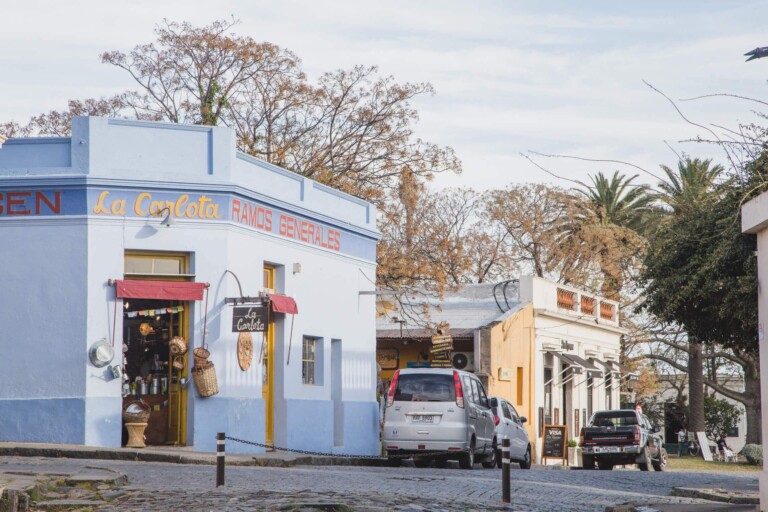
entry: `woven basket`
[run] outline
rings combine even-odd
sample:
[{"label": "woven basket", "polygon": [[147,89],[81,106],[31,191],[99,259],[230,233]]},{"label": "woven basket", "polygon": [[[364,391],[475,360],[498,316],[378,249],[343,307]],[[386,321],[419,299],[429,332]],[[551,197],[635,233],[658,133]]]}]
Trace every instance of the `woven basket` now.
[{"label": "woven basket", "polygon": [[179,356],[183,355],[187,352],[188,348],[187,344],[184,338],[179,336],[176,336],[171,339],[169,343],[169,347],[170,353],[174,356]]},{"label": "woven basket", "polygon": [[185,359],[183,355],[178,355],[173,357],[172,364],[173,369],[178,370],[183,370],[185,366]]},{"label": "woven basket", "polygon": [[205,366],[208,362],[208,357],[210,356],[210,352],[206,348],[198,347],[193,350],[194,358],[194,362],[195,366]]},{"label": "woven basket", "polygon": [[145,403],[140,401],[133,401],[127,405],[123,412],[122,417],[124,423],[146,423],[150,416],[149,406]]},{"label": "woven basket", "polygon": [[201,365],[196,364],[191,370],[194,382],[201,397],[208,397],[217,394],[219,390],[218,389],[217,379],[213,363],[207,362]]}]

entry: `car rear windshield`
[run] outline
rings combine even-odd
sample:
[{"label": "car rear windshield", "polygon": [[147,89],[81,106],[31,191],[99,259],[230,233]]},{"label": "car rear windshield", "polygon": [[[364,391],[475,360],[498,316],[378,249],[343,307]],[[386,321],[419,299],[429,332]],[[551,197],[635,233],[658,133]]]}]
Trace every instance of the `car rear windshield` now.
[{"label": "car rear windshield", "polygon": [[440,402],[450,402],[455,401],[455,393],[453,376],[449,374],[401,374],[398,378],[394,398],[395,401],[417,401]]},{"label": "car rear windshield", "polygon": [[637,416],[631,412],[612,412],[610,413],[597,413],[593,419],[592,424],[595,426],[616,426],[637,425]]}]

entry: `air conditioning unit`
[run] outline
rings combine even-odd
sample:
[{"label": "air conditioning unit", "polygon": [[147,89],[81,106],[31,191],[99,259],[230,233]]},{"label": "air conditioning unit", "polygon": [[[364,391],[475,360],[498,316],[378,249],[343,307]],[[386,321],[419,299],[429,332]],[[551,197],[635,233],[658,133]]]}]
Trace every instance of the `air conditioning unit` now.
[{"label": "air conditioning unit", "polygon": [[452,355],[452,363],[454,368],[456,369],[468,371],[474,371],[474,354],[466,352],[454,352]]}]

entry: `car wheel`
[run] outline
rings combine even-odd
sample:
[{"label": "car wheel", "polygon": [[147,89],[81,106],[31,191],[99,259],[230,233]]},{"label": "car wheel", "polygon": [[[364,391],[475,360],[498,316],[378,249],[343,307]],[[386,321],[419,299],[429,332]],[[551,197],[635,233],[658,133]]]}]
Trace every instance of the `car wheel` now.
[{"label": "car wheel", "polygon": [[402,458],[396,457],[389,457],[387,462],[389,467],[400,467],[402,464]]},{"label": "car wheel", "polygon": [[614,464],[610,462],[606,461],[598,461],[598,468],[601,470],[613,470]]},{"label": "car wheel", "polygon": [[469,448],[467,452],[462,452],[459,459],[459,465],[461,469],[473,469],[474,463],[474,459],[475,443],[473,439]]},{"label": "car wheel", "polygon": [[494,468],[498,465],[500,466],[497,459],[497,453],[498,453],[496,440],[494,439],[491,453],[487,457],[482,463],[483,468]]},{"label": "car wheel", "polygon": [[668,467],[668,460],[667,453],[666,449],[662,448],[661,447],[658,460],[652,462],[655,471],[666,471]]},{"label": "car wheel", "polygon": [[589,470],[594,470],[595,468],[595,460],[594,456],[588,455],[583,455],[582,458],[582,469]]},{"label": "car wheel", "polygon": [[415,467],[420,468],[428,468],[431,464],[431,459],[427,457],[414,457],[413,460]]},{"label": "car wheel", "polygon": [[519,464],[521,469],[530,469],[532,464],[531,455],[531,449],[530,445],[526,448],[526,452],[523,459]]},{"label": "car wheel", "polygon": [[497,449],[496,458],[498,468],[502,468],[503,466],[502,455],[502,451],[499,449]]},{"label": "car wheel", "polygon": [[643,450],[643,454],[645,462],[641,462],[637,464],[640,471],[649,471],[650,464],[649,463],[652,459],[650,455],[650,450],[647,445]]}]

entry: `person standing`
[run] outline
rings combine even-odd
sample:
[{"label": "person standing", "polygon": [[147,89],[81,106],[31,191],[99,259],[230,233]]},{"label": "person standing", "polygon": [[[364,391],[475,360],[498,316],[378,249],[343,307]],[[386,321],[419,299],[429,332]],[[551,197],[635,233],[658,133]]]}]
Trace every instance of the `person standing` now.
[{"label": "person standing", "polygon": [[684,448],[687,442],[687,433],[685,428],[681,427],[677,433],[678,447],[678,456],[682,456],[684,452]]},{"label": "person standing", "polygon": [[717,441],[717,447],[722,461],[726,461],[726,450],[732,451],[727,444],[726,438],[726,434],[723,432]]}]

